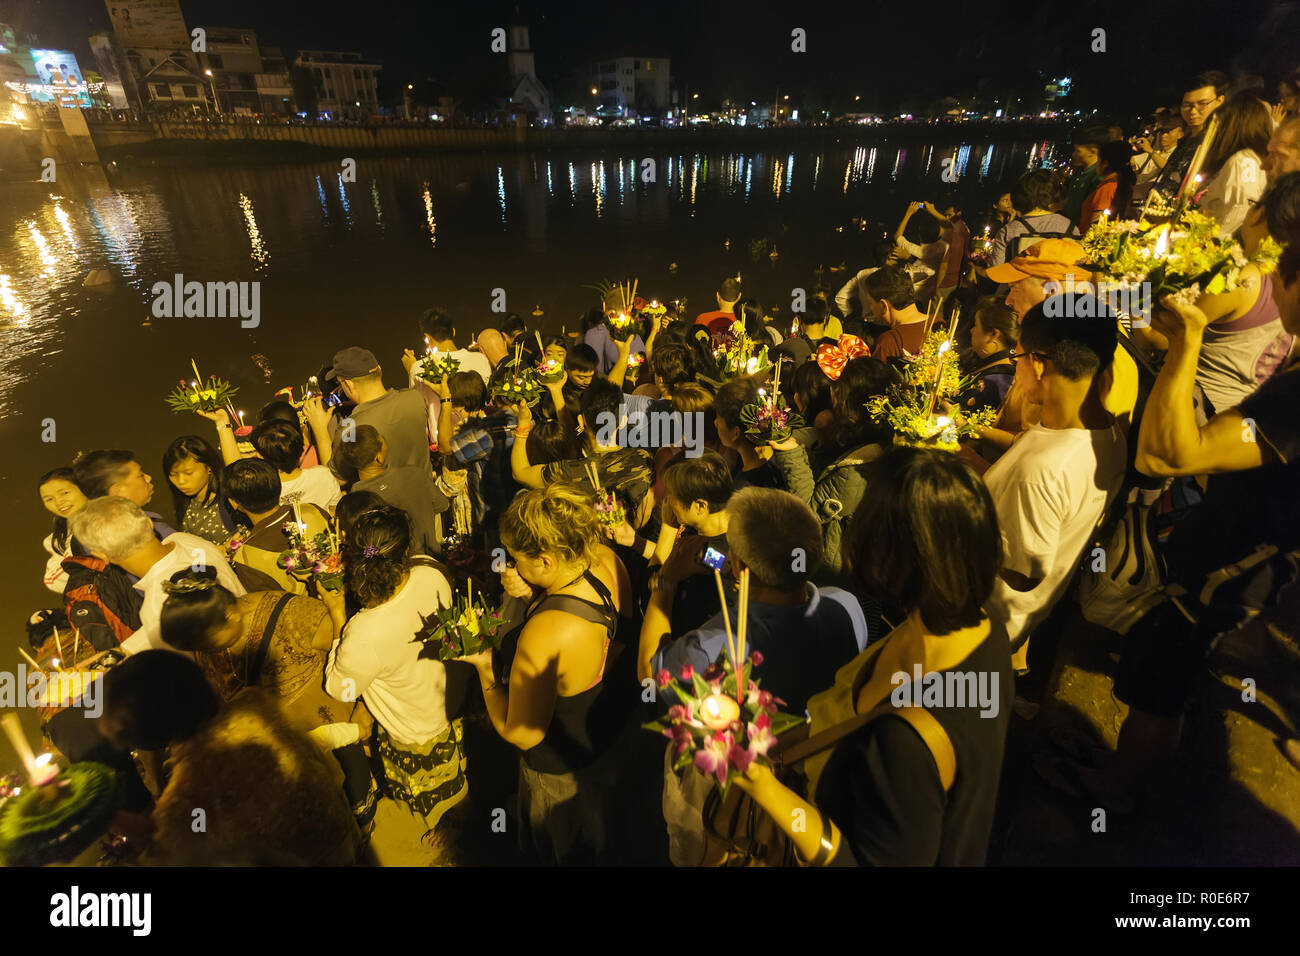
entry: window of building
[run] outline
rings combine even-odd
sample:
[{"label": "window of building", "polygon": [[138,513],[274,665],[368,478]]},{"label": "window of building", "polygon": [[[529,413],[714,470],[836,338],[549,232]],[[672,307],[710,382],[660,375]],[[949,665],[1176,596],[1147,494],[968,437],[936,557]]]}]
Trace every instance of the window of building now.
[{"label": "window of building", "polygon": [[641,61],[637,60],[635,61],[634,62],[634,69],[639,70],[641,69]]},{"label": "window of building", "polygon": [[168,84],[160,83],[155,83],[153,86],[156,97],[170,97],[170,89]]},{"label": "window of building", "polygon": [[182,91],[185,98],[194,99],[198,99],[198,90],[196,86],[192,85],[182,85]]},{"label": "window of building", "polygon": [[218,54],[209,54],[208,59],[211,67],[213,68],[220,69],[224,67],[223,57]]}]

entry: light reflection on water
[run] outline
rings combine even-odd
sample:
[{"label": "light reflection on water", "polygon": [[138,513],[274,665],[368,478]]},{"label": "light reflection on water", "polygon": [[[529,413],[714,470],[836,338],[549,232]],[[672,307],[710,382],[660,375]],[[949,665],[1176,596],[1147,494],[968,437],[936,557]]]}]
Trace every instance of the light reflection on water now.
[{"label": "light reflection on water", "polygon": [[[866,212],[892,223],[915,185],[918,199],[931,199],[940,192],[940,159],[948,157],[973,195],[984,196],[979,184],[1007,183],[1029,166],[1058,162],[1062,154],[1053,143],[943,144],[915,150],[897,142],[776,154],[723,152],[644,157],[617,151],[560,158],[534,156],[514,155],[491,159],[469,156],[365,159],[371,210],[358,217],[337,163],[117,170],[110,179],[98,168],[62,171],[56,193],[50,184],[0,184],[0,293],[0,334],[7,360],[0,369],[0,416],[10,412],[16,386],[39,374],[41,357],[62,346],[66,322],[88,309],[102,312],[101,294],[81,287],[91,269],[109,269],[115,280],[113,303],[127,306],[121,320],[130,327],[146,317],[151,284],[178,272],[202,280],[259,279],[280,289],[314,281],[309,267],[326,252],[353,249],[366,260],[388,253],[409,261],[412,233],[419,231],[425,255],[441,256],[483,243],[489,232],[527,235],[538,258],[561,255],[568,240],[599,223],[608,241],[622,243],[633,235],[680,242],[673,219],[724,220],[738,250],[765,233],[794,226],[800,216],[832,224]],[[574,287],[609,270],[601,262],[575,262],[563,279]],[[567,168],[569,195],[555,194],[552,161]],[[882,185],[871,182],[881,148],[893,167]],[[642,160],[655,159],[655,182],[642,182]],[[754,176],[766,177],[771,191],[752,191]],[[842,176],[821,176],[823,163],[844,171]],[[619,177],[616,195],[609,188],[609,174]],[[338,184],[337,193],[324,187],[327,177]],[[486,215],[485,201],[495,205],[495,215]],[[717,248],[711,236],[700,246]]]}]

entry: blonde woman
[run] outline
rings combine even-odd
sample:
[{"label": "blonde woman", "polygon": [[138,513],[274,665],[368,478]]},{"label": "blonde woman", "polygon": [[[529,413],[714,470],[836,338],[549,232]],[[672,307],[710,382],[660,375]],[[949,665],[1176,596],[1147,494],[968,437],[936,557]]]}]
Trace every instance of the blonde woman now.
[{"label": "blonde woman", "polygon": [[611,749],[637,699],[634,686],[620,686],[625,672],[613,665],[632,661],[620,643],[612,644],[629,591],[626,569],[607,546],[589,497],[572,485],[556,484],[519,493],[502,517],[499,534],[512,562],[501,575],[507,593],[526,602],[524,622],[505,636],[500,650],[466,658],[478,671],[488,712],[498,734],[521,750],[519,805],[521,843],[555,864],[573,864],[601,861],[606,846],[610,799],[614,783]]}]

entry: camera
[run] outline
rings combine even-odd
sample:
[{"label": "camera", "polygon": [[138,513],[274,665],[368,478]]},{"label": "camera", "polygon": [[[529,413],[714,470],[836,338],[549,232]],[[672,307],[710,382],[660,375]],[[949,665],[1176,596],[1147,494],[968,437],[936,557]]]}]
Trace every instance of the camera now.
[{"label": "camera", "polygon": [[337,389],[324,396],[322,403],[327,410],[341,406],[345,400],[338,390]]}]

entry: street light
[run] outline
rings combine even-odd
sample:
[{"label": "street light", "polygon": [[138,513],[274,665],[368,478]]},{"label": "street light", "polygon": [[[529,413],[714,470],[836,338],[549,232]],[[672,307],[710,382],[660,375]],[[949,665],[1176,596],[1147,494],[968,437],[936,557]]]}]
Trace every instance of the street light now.
[{"label": "street light", "polygon": [[855,95],[854,100],[856,102],[860,100],[860,95]]},{"label": "street light", "polygon": [[213,71],[209,68],[204,70],[205,75],[209,78],[210,87],[214,104],[218,115],[222,115],[222,110],[220,104],[218,95],[215,86],[215,80]]}]

